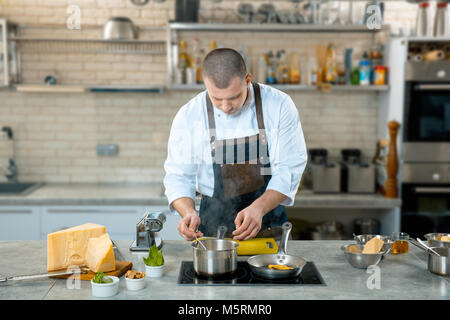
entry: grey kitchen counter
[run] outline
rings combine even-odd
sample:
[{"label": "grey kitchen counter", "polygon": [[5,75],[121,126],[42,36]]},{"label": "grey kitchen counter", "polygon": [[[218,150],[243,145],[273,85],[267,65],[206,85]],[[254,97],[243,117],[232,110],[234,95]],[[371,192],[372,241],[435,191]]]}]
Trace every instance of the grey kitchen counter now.
[{"label": "grey kitchen counter", "polygon": [[[113,205],[134,206],[167,205],[167,199],[164,194],[164,188],[162,183],[122,184],[113,183],[109,184],[101,184],[81,183],[67,184],[49,183],[42,186],[29,194],[23,195],[0,195],[0,206],[17,205],[91,205]],[[374,209],[392,209],[401,205],[401,199],[389,199],[377,194],[315,194],[309,190],[302,190],[297,193],[296,200],[294,204],[294,208],[348,208],[363,209],[367,208]],[[197,203],[201,200],[197,197]]]},{"label": "grey kitchen counter", "polygon": [[[380,287],[371,289],[368,284],[375,275],[363,269],[354,268],[349,265],[340,249],[341,245],[351,243],[351,241],[290,241],[288,245],[288,254],[297,255],[314,262],[326,284],[319,286],[312,285],[304,286],[293,285],[289,286],[201,286],[179,285],[177,283],[181,262],[192,260],[192,252],[188,242],[181,241],[166,241],[163,250],[165,257],[165,273],[163,277],[146,279],[146,286],[143,290],[134,292],[127,290],[124,277],[120,279],[119,294],[107,299],[122,300],[134,299],[141,300],[172,300],[176,299],[187,300],[209,300],[213,299],[236,300],[251,300],[256,299],[281,300],[313,299],[326,300],[343,299],[356,300],[379,299],[391,299],[412,300],[416,299],[433,300],[450,300],[450,278],[436,275],[428,272],[426,262],[426,253],[411,245],[408,253],[397,255],[388,254],[379,265]],[[80,289],[67,289],[67,279],[47,279],[0,283],[0,299],[17,299],[75,300],[103,299],[92,297],[90,281],[81,281]],[[7,276],[46,272],[46,241],[0,241],[0,275]],[[131,241],[120,240],[116,242],[123,256],[133,262],[135,270],[143,270],[142,255],[131,254],[128,250]],[[248,257],[239,257],[241,261]]]}]

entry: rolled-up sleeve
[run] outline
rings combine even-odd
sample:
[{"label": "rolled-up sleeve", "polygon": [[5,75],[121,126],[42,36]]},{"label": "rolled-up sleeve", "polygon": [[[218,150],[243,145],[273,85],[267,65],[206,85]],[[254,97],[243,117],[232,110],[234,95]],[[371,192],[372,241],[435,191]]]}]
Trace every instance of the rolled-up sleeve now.
[{"label": "rolled-up sleeve", "polygon": [[280,204],[287,206],[291,206],[294,204],[295,196],[298,190],[301,178],[306,166],[307,160],[307,151],[298,111],[294,103],[288,95],[281,105],[280,110],[279,125],[276,131],[271,133],[271,137],[272,147],[270,147],[270,155],[272,176],[266,189],[274,190],[283,194],[288,197]]},{"label": "rolled-up sleeve", "polygon": [[196,177],[198,168],[198,164],[196,163],[193,150],[194,146],[192,138],[192,134],[187,125],[187,120],[185,116],[185,109],[181,108],[176,115],[173,121],[168,142],[168,153],[167,158],[164,164],[165,176],[163,181],[165,189],[165,194],[168,200],[170,209],[173,211],[172,204],[174,200],[184,197],[188,197],[194,200],[196,192]]}]

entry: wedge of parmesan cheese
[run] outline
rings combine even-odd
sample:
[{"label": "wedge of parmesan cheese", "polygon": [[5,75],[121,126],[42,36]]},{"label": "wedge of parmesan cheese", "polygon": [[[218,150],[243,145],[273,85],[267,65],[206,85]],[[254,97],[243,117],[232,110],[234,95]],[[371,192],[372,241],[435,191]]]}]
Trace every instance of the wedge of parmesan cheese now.
[{"label": "wedge of parmesan cheese", "polygon": [[381,250],[384,244],[385,243],[381,240],[375,237],[374,237],[366,243],[362,251],[363,254],[378,254]]}]

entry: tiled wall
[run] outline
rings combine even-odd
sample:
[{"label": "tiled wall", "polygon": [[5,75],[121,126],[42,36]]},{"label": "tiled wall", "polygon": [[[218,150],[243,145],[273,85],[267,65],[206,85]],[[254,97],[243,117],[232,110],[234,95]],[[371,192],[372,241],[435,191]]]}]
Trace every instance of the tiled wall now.
[{"label": "tiled wall", "polygon": [[[162,94],[150,93],[99,93],[67,94],[23,93],[8,91],[0,91],[0,126],[10,125],[16,134],[14,147],[21,180],[35,180],[53,182],[161,182],[164,175],[163,164],[166,154],[168,134],[173,117],[179,108],[197,92],[169,90]],[[139,38],[165,40],[165,32],[155,27],[164,26],[174,15],[174,0],[166,0],[163,4],[150,0],[149,4],[140,9],[123,0],[2,0],[0,13],[11,20],[28,26],[22,30],[23,36],[95,38],[100,36],[103,23],[112,15],[128,15],[141,29]],[[359,147],[370,158],[375,150],[378,93],[330,93],[289,91],[299,110],[308,147],[328,147],[333,155],[338,155],[340,148]],[[46,75],[54,74],[60,84],[141,84],[162,85],[166,83],[166,59],[163,55],[50,53],[25,50],[22,56],[23,68],[22,78],[24,83],[41,83]],[[227,34],[209,33],[201,38],[202,44],[206,47],[212,38],[220,45],[237,47],[241,42],[254,64],[258,56],[270,49],[275,50],[283,48],[289,51],[297,51],[302,56],[314,54],[314,44],[335,41],[340,56],[345,47],[354,47],[356,56],[371,46],[371,36],[366,34],[270,34],[244,32]],[[401,21],[408,21],[405,25],[411,25],[415,15],[415,7],[405,2],[386,2],[386,20],[397,24]],[[82,30],[66,30],[65,25],[67,17],[66,8],[72,4],[79,5],[82,11]],[[111,143],[119,145],[119,156],[97,158],[96,147],[97,143]],[[235,8],[240,1],[226,0],[221,3],[216,13]],[[213,7],[209,1],[202,0],[202,12],[207,15]],[[184,33],[181,35],[192,43],[194,34]],[[289,9],[293,4],[286,2],[284,6]],[[278,5],[280,1],[265,1]],[[264,1],[253,1],[258,5]]]}]

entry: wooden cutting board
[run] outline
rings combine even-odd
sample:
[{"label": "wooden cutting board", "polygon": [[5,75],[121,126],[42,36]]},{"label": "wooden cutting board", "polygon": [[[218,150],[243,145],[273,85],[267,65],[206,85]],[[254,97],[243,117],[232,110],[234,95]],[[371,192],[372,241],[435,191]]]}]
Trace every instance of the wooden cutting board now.
[{"label": "wooden cutting board", "polygon": [[[132,263],[128,261],[119,261],[115,261],[116,266],[116,270],[110,272],[106,272],[105,275],[120,277],[126,273],[126,272],[132,268]],[[95,275],[95,273],[89,270],[88,273],[84,274],[80,274],[80,279],[89,281],[93,279]],[[68,278],[74,275],[63,275],[65,276],[60,276],[50,277],[53,278]]]}]

